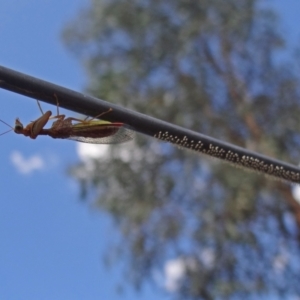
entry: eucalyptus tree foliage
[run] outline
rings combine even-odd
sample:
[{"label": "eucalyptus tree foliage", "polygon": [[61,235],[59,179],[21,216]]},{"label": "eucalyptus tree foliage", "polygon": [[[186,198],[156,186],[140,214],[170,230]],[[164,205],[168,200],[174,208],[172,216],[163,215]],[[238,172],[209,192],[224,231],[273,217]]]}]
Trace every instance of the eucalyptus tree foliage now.
[{"label": "eucalyptus tree foliage", "polygon": [[[293,163],[299,163],[299,80],[294,73],[295,61],[285,61],[285,41],[279,34],[276,15],[261,0],[204,0],[200,1],[188,0],[94,0],[65,28],[64,39],[68,47],[83,64],[88,74],[88,91],[99,97],[214,137]],[[170,292],[175,297],[213,299],[220,297],[240,297],[280,293],[285,296],[300,292],[296,274],[299,270],[298,227],[300,223],[299,205],[292,196],[290,186],[192,153],[152,139],[140,136],[132,143],[111,148],[105,157],[80,163],[72,169],[72,174],[81,184],[84,196],[93,191],[99,208],[110,213],[118,226],[122,239],[108,247],[107,259],[115,261],[116,257],[122,261],[128,281],[139,287],[147,280],[152,280],[164,289],[163,283],[152,274],[163,274],[164,268],[172,259],[183,262],[182,272]]]}]

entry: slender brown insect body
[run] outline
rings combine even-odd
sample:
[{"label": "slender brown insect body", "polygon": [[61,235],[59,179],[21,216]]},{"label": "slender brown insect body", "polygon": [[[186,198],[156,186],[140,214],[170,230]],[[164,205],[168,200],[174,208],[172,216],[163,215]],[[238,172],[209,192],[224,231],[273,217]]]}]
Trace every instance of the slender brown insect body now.
[{"label": "slender brown insect body", "polygon": [[[12,128],[15,133],[31,137],[29,138],[34,139],[39,135],[47,135],[53,138],[65,139],[69,139],[87,143],[106,144],[122,143],[133,139],[134,133],[132,130],[125,128],[123,123],[103,121],[100,120],[94,121],[95,118],[99,117],[107,112],[101,114],[89,120],[87,118],[83,120],[70,117],[65,119],[65,115],[59,115],[59,105],[57,100],[57,115],[53,117],[51,111],[43,112],[39,103],[38,105],[42,113],[42,116],[36,120],[28,124],[25,128],[18,118],[16,119],[14,128]],[[44,127],[50,119],[58,119],[52,124],[51,128],[44,129]],[[78,122],[73,125],[72,121]],[[9,126],[9,125],[2,121],[4,123]]]},{"label": "slender brown insect body", "polygon": [[72,124],[72,118],[66,118],[61,124],[54,122],[51,128],[47,129],[42,129],[38,135],[48,135],[52,137],[52,138],[71,139],[78,137],[94,139],[102,138],[110,136],[116,134],[120,128],[122,128],[124,124],[122,123],[112,123],[104,121],[93,121],[85,122],[74,124]]}]

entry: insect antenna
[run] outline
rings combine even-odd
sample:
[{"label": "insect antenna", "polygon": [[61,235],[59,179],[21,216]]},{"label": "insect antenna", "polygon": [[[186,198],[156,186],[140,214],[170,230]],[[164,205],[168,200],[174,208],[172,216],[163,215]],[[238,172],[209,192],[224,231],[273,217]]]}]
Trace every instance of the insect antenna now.
[{"label": "insect antenna", "polygon": [[0,136],[1,136],[13,130],[14,129],[10,129],[10,130],[4,132],[0,134]]},{"label": "insect antenna", "polygon": [[1,136],[13,130],[14,130],[14,128],[4,121],[0,119],[0,122],[4,123],[6,125],[11,128],[11,129],[5,132],[0,134],[0,136]]}]

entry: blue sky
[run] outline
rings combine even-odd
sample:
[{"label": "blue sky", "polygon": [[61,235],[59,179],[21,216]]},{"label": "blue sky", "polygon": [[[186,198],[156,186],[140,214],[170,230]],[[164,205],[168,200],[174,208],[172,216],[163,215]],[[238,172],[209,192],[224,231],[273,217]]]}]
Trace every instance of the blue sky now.
[{"label": "blue sky", "polygon": [[[168,299],[148,286],[141,294],[136,294],[128,287],[124,295],[119,295],[115,290],[115,285],[123,279],[118,269],[106,269],[102,263],[102,254],[110,244],[112,238],[117,238],[113,226],[106,215],[81,202],[79,198],[79,188],[73,180],[66,175],[67,167],[77,162],[79,158],[76,149],[76,143],[71,141],[53,140],[48,137],[40,137],[34,141],[10,132],[0,137],[1,152],[0,161],[1,174],[0,187],[0,236],[1,240],[0,255],[0,299],[163,299]],[[32,0],[24,1],[2,1],[0,13],[0,65],[8,67],[81,92],[85,83],[85,75],[79,64],[66,50],[60,40],[60,33],[63,26],[86,2],[82,0],[57,1],[53,0],[37,1]],[[31,99],[0,89],[0,118],[12,125],[17,116],[26,124],[40,116],[36,103]],[[282,21],[283,31],[292,39],[299,38],[299,25],[300,2],[296,0],[277,1],[273,2],[283,17]],[[42,104],[44,109],[54,111],[54,107]],[[4,124],[0,124],[0,133],[8,129]]]},{"label": "blue sky", "polygon": [[[41,137],[34,141],[11,133],[1,136],[1,149],[0,166],[1,170],[0,191],[0,236],[1,240],[0,255],[0,299],[153,299],[154,295],[148,288],[140,296],[127,289],[125,295],[120,296],[115,290],[115,285],[123,279],[118,270],[106,269],[102,263],[102,253],[107,249],[115,230],[107,217],[79,200],[79,189],[75,182],[66,175],[67,167],[79,161],[76,149],[76,143],[72,141],[59,141]],[[60,33],[63,26],[85,2],[80,0],[64,1],[12,1],[1,1],[0,20],[0,65],[10,68],[80,91],[84,85],[84,74],[76,60],[66,51],[60,39]],[[0,118],[12,125],[17,116],[26,124],[40,116],[36,102],[30,99],[4,90],[0,90],[1,107]],[[44,110],[55,110],[50,106],[42,104]],[[0,124],[0,132],[7,130],[5,124]]]}]

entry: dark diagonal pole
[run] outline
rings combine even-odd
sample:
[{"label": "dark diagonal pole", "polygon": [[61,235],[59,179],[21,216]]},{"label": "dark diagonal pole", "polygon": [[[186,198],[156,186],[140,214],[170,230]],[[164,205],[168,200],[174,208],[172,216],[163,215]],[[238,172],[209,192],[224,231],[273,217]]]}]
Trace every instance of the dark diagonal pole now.
[{"label": "dark diagonal pole", "polygon": [[300,169],[295,166],[225,142],[210,137],[163,121],[119,106],[66,88],[4,67],[0,65],[0,87],[22,95],[56,105],[56,97],[58,98],[60,106],[73,111],[90,116],[94,116],[112,107],[112,112],[105,115],[105,119],[112,121],[122,122],[128,125],[132,129],[136,131],[176,145],[182,148],[188,149],[214,157],[221,159],[237,166],[260,172],[279,179],[283,179],[292,182],[300,183]]}]

